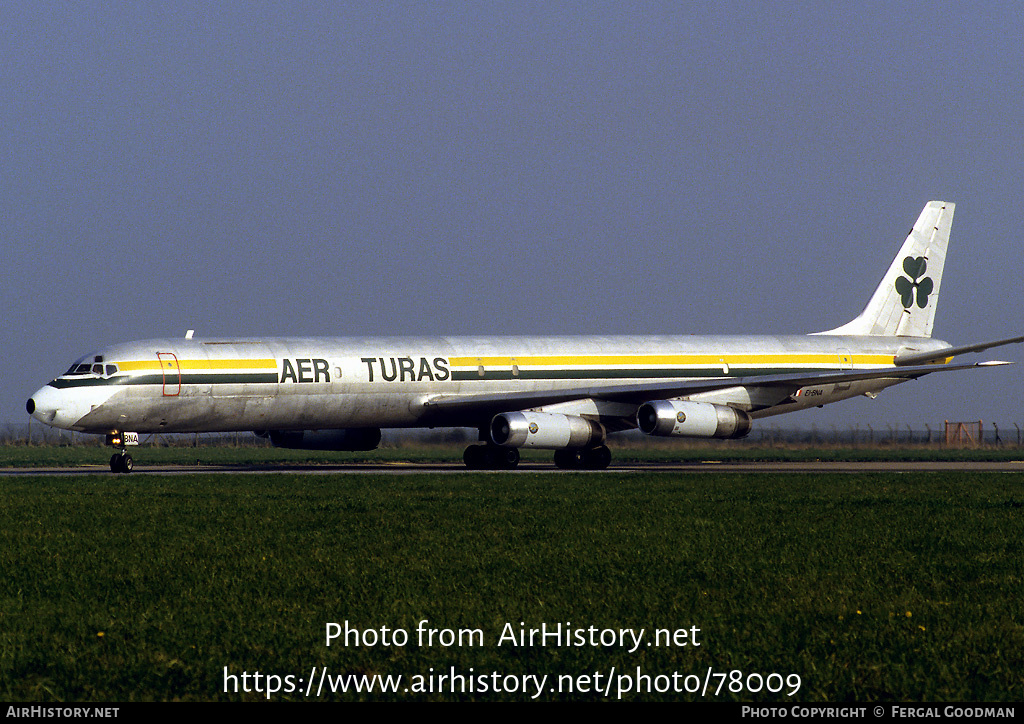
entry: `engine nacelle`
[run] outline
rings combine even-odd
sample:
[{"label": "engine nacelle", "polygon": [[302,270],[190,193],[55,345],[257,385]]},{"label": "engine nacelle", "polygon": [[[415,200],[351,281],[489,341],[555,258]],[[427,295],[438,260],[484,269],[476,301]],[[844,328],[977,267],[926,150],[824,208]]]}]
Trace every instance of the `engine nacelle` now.
[{"label": "engine nacelle", "polygon": [[498,445],[516,447],[530,447],[546,449],[581,448],[593,447],[602,444],[605,438],[605,431],[602,425],[579,416],[531,412],[510,412],[497,415],[492,419],[490,430],[492,441]]},{"label": "engine nacelle", "polygon": [[377,449],[381,439],[381,430],[377,428],[354,428],[346,429],[284,431],[255,432],[259,437],[268,437],[274,447],[292,449],[342,451],[367,451]]},{"label": "engine nacelle", "polygon": [[745,437],[751,431],[751,418],[746,412],[727,406],[701,402],[668,400],[658,400],[642,404],[638,409],[637,420],[639,428],[646,434],[660,436],[670,436],[724,438],[732,439]]}]

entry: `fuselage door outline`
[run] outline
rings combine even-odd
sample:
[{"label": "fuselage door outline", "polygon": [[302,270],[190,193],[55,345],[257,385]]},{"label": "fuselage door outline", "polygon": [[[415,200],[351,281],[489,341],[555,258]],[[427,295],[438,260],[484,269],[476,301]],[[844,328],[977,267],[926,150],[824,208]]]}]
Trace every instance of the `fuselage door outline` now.
[{"label": "fuselage door outline", "polygon": [[[853,355],[851,350],[847,349],[838,349],[839,367],[840,371],[853,371]],[[844,391],[850,389],[851,385],[849,382],[835,384],[835,391]]]},{"label": "fuselage door outline", "polygon": [[162,393],[164,397],[174,397],[179,396],[181,389],[181,374],[180,365],[178,359],[174,353],[164,352],[157,352],[157,356],[159,361],[162,375]]}]

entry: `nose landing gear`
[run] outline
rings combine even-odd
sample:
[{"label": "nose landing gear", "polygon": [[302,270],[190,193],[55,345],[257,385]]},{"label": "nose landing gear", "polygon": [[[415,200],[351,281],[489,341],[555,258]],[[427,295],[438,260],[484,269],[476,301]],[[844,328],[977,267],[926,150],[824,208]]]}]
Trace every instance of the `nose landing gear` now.
[{"label": "nose landing gear", "polygon": [[118,451],[113,454],[110,459],[110,466],[111,472],[127,474],[133,470],[134,464],[132,457],[127,453],[126,446],[136,446],[139,444],[138,433],[126,432],[120,433],[116,432],[106,435],[106,444],[112,446]]},{"label": "nose landing gear", "polygon": [[132,457],[124,451],[113,454],[110,459],[110,468],[112,473],[130,473],[134,466]]}]

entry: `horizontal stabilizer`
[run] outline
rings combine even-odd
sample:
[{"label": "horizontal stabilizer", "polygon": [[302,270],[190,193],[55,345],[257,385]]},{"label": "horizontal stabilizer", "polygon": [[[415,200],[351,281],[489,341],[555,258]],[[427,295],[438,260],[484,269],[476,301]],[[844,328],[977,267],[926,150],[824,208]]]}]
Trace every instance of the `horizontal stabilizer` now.
[{"label": "horizontal stabilizer", "polygon": [[1000,346],[1024,342],[1024,335],[1000,340],[957,347],[952,347],[928,352],[918,353],[912,349],[904,348],[897,352],[895,356],[895,364],[899,367],[924,364],[929,362],[953,357],[962,354],[981,351]]}]

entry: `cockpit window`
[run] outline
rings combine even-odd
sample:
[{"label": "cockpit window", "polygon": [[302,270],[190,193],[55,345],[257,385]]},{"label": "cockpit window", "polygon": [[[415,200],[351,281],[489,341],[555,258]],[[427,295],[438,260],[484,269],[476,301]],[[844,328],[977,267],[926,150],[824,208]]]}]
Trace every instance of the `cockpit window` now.
[{"label": "cockpit window", "polygon": [[102,356],[97,355],[95,356],[85,357],[75,361],[63,376],[74,376],[89,375],[110,376],[115,374],[119,371],[117,365],[111,364],[102,364],[103,360]]}]

